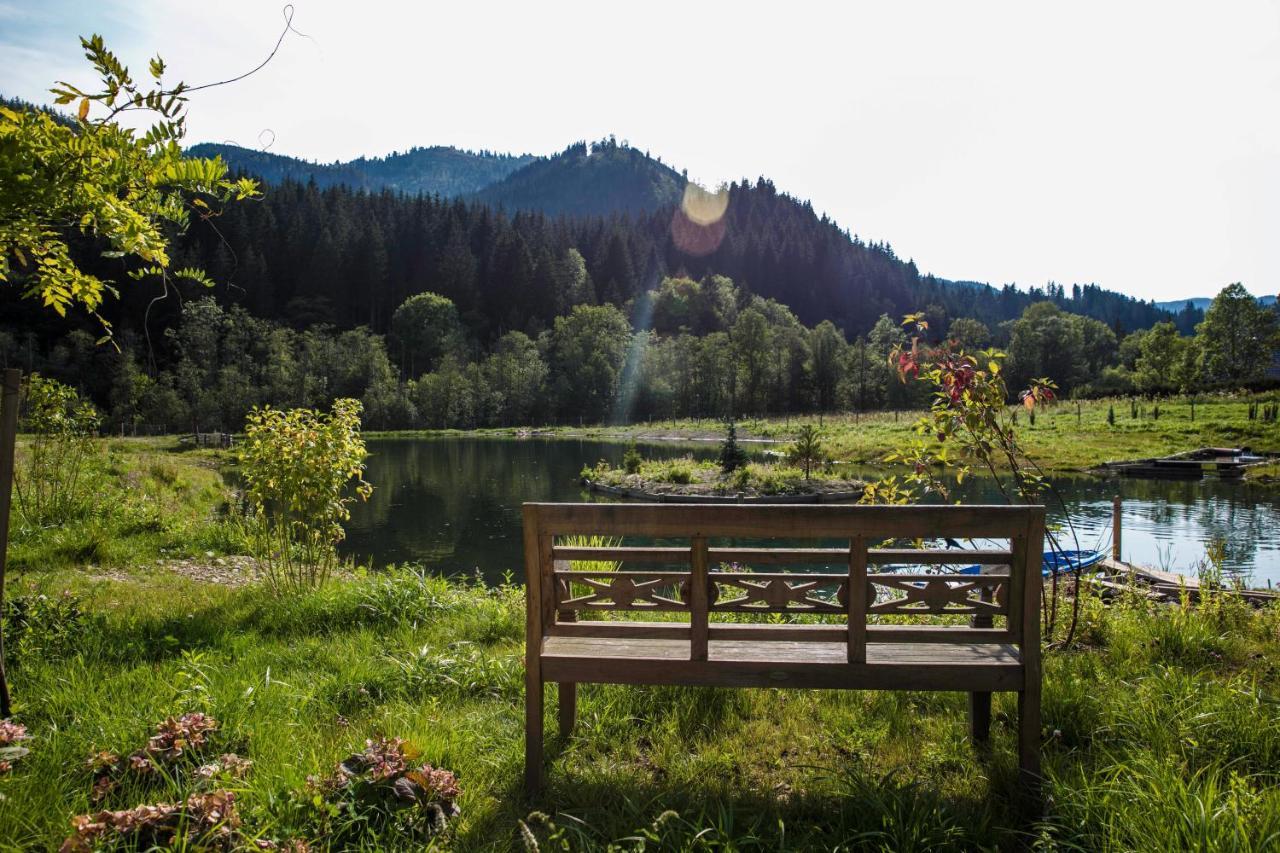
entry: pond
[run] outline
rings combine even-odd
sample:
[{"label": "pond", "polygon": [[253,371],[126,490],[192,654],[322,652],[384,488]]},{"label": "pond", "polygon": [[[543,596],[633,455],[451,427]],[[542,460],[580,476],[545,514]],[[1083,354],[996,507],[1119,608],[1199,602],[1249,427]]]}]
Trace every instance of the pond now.
[{"label": "pond", "polygon": [[[527,501],[579,501],[596,499],[576,482],[582,466],[603,459],[619,465],[625,448],[622,443],[580,439],[451,437],[370,440],[367,478],[376,488],[369,503],[354,506],[344,552],[375,563],[418,562],[443,573],[478,573],[493,583],[509,572],[518,580],[522,574],[521,503]],[[1122,552],[1124,559],[1171,571],[1188,572],[1203,558],[1206,543],[1218,538],[1226,543],[1227,569],[1247,575],[1255,586],[1280,585],[1280,489],[1213,479],[1194,481],[1107,479],[1083,476],[1054,477],[1053,486],[1069,506],[1081,548],[1110,549],[1112,495],[1120,494],[1124,501]],[[714,458],[716,444],[661,442],[640,447],[648,458],[667,458],[690,454],[700,458]],[[967,502],[1002,502],[990,479],[975,477],[968,479],[956,495]],[[884,472],[873,468],[853,468],[850,474],[868,479]],[[1050,505],[1050,520],[1062,518],[1061,508]]]}]

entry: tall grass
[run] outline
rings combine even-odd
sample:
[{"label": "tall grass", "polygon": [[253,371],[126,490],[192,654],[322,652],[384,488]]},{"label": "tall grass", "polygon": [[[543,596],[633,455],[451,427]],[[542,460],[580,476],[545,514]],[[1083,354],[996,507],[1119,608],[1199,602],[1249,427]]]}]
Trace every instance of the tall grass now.
[{"label": "tall grass", "polygon": [[[1043,811],[1026,812],[1016,774],[1013,697],[997,695],[992,748],[983,754],[967,745],[963,695],[954,694],[581,686],[578,730],[568,742],[551,737],[549,787],[544,800],[528,804],[521,796],[523,591],[517,586],[490,588],[401,568],[344,580],[286,601],[155,574],[113,582],[66,572],[32,576],[27,594],[73,592],[83,613],[73,647],[18,659],[12,672],[20,720],[29,727],[31,753],[0,780],[0,849],[48,849],[68,834],[70,816],[92,810],[85,759],[96,749],[125,749],[166,716],[199,709],[222,721],[221,741],[256,762],[236,793],[249,834],[278,839],[312,833],[308,810],[295,807],[310,775],[324,775],[371,737],[404,737],[422,750],[423,759],[460,775],[462,814],[435,844],[462,850],[520,849],[532,840],[541,849],[831,849],[982,849],[1033,847],[1082,850],[1269,849],[1280,837],[1280,673],[1280,610],[1159,606],[1135,597],[1109,606],[1090,598],[1076,647],[1050,652],[1045,659],[1044,756],[1050,796]],[[416,849],[391,824],[369,826],[369,849]],[[139,802],[180,799],[181,783],[127,793]]]}]

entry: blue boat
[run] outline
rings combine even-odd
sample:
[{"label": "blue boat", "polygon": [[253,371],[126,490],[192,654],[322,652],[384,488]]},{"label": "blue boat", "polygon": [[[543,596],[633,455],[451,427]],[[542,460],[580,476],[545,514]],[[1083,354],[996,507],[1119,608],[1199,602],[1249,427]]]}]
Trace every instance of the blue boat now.
[{"label": "blue boat", "polygon": [[[1097,551],[1046,551],[1043,556],[1042,575],[1047,577],[1093,566],[1104,558],[1104,553]],[[958,574],[981,574],[982,565],[971,565],[959,569]]]}]

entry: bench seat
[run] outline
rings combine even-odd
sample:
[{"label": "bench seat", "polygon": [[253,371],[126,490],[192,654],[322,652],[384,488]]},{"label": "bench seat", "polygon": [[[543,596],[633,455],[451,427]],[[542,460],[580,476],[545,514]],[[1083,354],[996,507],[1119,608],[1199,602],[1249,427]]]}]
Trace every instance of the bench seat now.
[{"label": "bench seat", "polygon": [[[970,737],[976,745],[990,740],[993,693],[1011,692],[1017,695],[1017,753],[1023,779],[1033,791],[1040,783],[1040,614],[1045,510],[1042,506],[855,505],[529,504],[523,506],[526,578],[525,775],[526,791],[535,798],[542,787],[545,686],[554,683],[560,736],[574,732],[579,684],[965,692]],[[973,548],[933,547],[939,540],[969,540]],[[982,568],[975,574],[954,571],[973,562]]]},{"label": "bench seat", "polygon": [[1017,645],[992,643],[868,643],[865,663],[848,663],[845,642],[709,640],[707,660],[691,660],[689,640],[579,636],[548,636],[542,641],[542,677],[547,681],[566,683],[577,682],[796,687],[843,689],[935,689],[1015,691],[1023,687],[1023,663]]}]

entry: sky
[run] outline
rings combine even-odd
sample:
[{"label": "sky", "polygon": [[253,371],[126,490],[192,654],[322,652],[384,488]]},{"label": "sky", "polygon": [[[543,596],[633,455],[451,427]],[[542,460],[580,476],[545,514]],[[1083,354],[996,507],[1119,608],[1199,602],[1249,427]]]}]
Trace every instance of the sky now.
[{"label": "sky", "polygon": [[[1260,296],[1280,290],[1280,2],[831,2],[464,2],[296,1],[291,32],[270,64],[248,79],[193,96],[187,141],[224,141],[325,162],[433,145],[544,155],[612,134],[709,186],[761,175],[865,239],[889,242],[900,256],[941,277],[1021,285],[1093,283],[1150,300],[1211,296],[1234,280]],[[54,80],[93,84],[76,36],[97,32],[138,72],[157,51],[169,62],[171,77],[195,84],[234,77],[263,61],[283,28],[282,6],[265,0],[189,3],[172,0],[0,0],[0,93],[44,103]]]}]

